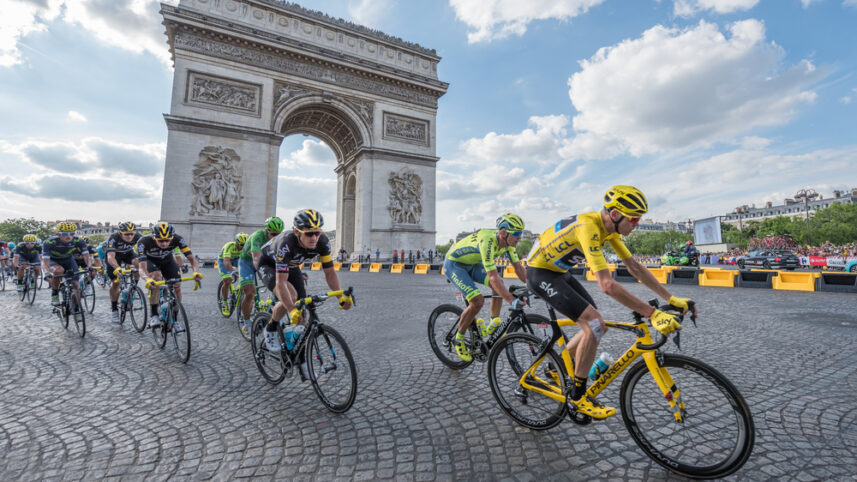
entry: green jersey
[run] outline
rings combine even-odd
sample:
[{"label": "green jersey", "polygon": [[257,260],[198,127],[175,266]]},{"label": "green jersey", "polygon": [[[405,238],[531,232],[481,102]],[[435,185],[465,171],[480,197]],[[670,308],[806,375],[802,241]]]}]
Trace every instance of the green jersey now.
[{"label": "green jersey", "polygon": [[237,243],[234,241],[230,241],[223,246],[219,255],[217,259],[222,259],[226,258],[230,259],[234,259],[239,257],[241,253],[241,250],[237,248]]},{"label": "green jersey", "polygon": [[240,258],[245,260],[252,261],[252,253],[261,252],[261,247],[268,242],[268,236],[266,231],[264,228],[257,231],[251,235],[240,254]]},{"label": "green jersey", "polygon": [[486,271],[496,270],[496,266],[494,260],[506,253],[512,263],[520,262],[515,248],[510,246],[500,249],[497,237],[498,230],[494,229],[483,229],[463,238],[452,246],[447,254],[446,258],[453,261],[464,264],[475,264],[481,262]]}]

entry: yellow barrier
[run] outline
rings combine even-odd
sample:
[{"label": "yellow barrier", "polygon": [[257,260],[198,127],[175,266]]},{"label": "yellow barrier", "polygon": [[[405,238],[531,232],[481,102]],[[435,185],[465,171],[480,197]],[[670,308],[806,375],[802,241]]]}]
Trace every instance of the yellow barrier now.
[{"label": "yellow barrier", "polygon": [[735,277],[740,273],[736,270],[723,270],[719,268],[702,270],[699,276],[699,286],[734,287]]},{"label": "yellow barrier", "polygon": [[336,271],[340,271],[342,265],[343,264],[339,262],[335,262],[333,266],[334,270]]},{"label": "yellow barrier", "polygon": [[311,265],[311,270],[313,271],[317,271],[321,269],[322,262],[313,262]]},{"label": "yellow barrier", "polygon": [[362,264],[363,263],[352,263],[350,266],[349,271],[352,272],[358,272],[361,270]]},{"label": "yellow barrier", "polygon": [[503,273],[503,278],[517,278],[517,275],[515,271],[514,267],[515,266],[509,265],[504,268]]},{"label": "yellow barrier", "polygon": [[392,264],[391,267],[391,273],[402,273],[403,271],[404,264],[398,263],[400,264]]},{"label": "yellow barrier", "polygon": [[667,270],[663,268],[653,268],[649,267],[648,269],[654,276],[660,284],[668,284],[668,275],[671,270]]},{"label": "yellow barrier", "polygon": [[219,267],[218,263],[216,260],[214,263],[214,269],[218,269]]},{"label": "yellow barrier", "polygon": [[776,290],[809,291],[815,291],[815,280],[821,277],[821,273],[815,272],[780,272],[779,275],[772,277],[772,288]]},{"label": "yellow barrier", "polygon": [[[594,272],[590,269],[589,268],[586,272],[586,280],[589,281],[597,281],[597,279],[594,274]],[[611,273],[615,271],[616,269],[616,265],[614,264],[608,264],[608,271]]]},{"label": "yellow barrier", "polygon": [[430,264],[417,264],[414,269],[414,273],[417,274],[428,274],[430,268]]},{"label": "yellow barrier", "polygon": [[369,272],[373,273],[377,273],[380,272],[381,268],[382,265],[379,263],[371,263],[370,265]]},{"label": "yellow barrier", "polygon": [[301,263],[299,266],[300,270],[304,270],[304,263]]},{"label": "yellow barrier", "polygon": [[441,270],[440,271],[441,275],[445,275],[445,271],[444,266],[441,266]]}]

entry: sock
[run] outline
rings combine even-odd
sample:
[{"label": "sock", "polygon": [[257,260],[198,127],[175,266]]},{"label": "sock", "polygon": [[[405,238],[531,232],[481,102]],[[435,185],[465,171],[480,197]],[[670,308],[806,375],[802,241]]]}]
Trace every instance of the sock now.
[{"label": "sock", "polygon": [[579,400],[586,392],[586,387],[588,378],[584,377],[582,378],[575,376],[573,377],[574,385],[572,389],[570,398],[573,400]]},{"label": "sock", "polygon": [[274,332],[278,331],[276,330],[277,324],[280,322],[276,322],[272,321],[273,322],[269,322],[266,326],[266,331],[270,332]]},{"label": "sock", "polygon": [[151,312],[149,312],[153,315],[158,315],[158,305],[156,304],[151,304],[150,306]]},{"label": "sock", "polygon": [[111,301],[111,310],[114,311],[118,311],[118,301]]},{"label": "sock", "polygon": [[463,332],[457,331],[456,336],[456,340],[464,341],[465,340],[465,336]]},{"label": "sock", "polygon": [[51,296],[58,296],[58,290],[56,290],[52,289],[51,292]]}]

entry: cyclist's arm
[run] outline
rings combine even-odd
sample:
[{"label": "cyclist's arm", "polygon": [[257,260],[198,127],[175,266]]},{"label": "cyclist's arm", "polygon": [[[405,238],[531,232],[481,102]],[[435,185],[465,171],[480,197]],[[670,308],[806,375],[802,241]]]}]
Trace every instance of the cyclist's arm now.
[{"label": "cyclist's arm", "polygon": [[230,271],[234,270],[234,267],[232,266],[230,258],[225,257],[223,258],[222,259],[223,263],[226,270]]},{"label": "cyclist's arm", "polygon": [[647,269],[638,261],[632,257],[622,259],[630,274],[663,299],[669,300],[671,296],[669,292],[660,284],[651,272]]},{"label": "cyclist's arm", "polygon": [[114,269],[119,267],[119,265],[115,258],[115,252],[113,251],[108,251],[106,256],[107,264],[108,264],[110,268]]},{"label": "cyclist's arm", "polygon": [[[479,237],[478,246],[482,264],[488,276],[489,285],[502,299],[511,304],[515,299],[507,289],[498,272],[494,259],[497,253],[495,252],[496,234],[492,232],[489,236]],[[480,235],[486,231],[482,230]]]},{"label": "cyclist's arm", "polygon": [[262,255],[261,251],[251,251],[251,253],[253,264],[255,269],[258,270],[259,265],[259,261]]},{"label": "cyclist's arm", "polygon": [[192,269],[194,273],[198,273],[199,271],[199,267],[198,260],[195,255],[189,252],[185,254],[185,256],[189,261],[191,265]]},{"label": "cyclist's arm", "polygon": [[628,291],[618,282],[612,278],[609,269],[606,268],[594,273],[600,288],[603,292],[623,305],[647,317],[653,313],[654,308]]},{"label": "cyclist's arm", "polygon": [[526,267],[519,261],[513,263],[514,270],[518,279],[524,283],[528,282],[526,281]]},{"label": "cyclist's arm", "polygon": [[507,302],[511,304],[515,299],[513,295],[509,292],[501,278],[496,268],[486,272],[488,274],[489,284],[493,290]]}]

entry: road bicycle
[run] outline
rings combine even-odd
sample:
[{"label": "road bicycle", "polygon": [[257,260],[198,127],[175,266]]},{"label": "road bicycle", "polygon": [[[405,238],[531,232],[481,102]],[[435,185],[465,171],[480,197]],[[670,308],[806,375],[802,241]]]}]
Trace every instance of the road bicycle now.
[{"label": "road bicycle", "polygon": [[144,331],[147,325],[148,319],[147,315],[148,305],[145,295],[142,289],[137,285],[138,279],[136,275],[138,271],[135,267],[128,269],[120,269],[117,281],[120,285],[119,301],[120,323],[124,323],[126,316],[130,319],[132,324],[136,331],[140,333]]},{"label": "road bicycle", "polygon": [[[344,413],[353,405],[357,391],[357,377],[355,364],[350,350],[344,339],[336,330],[320,321],[316,310],[325,300],[342,295],[353,297],[353,288],[345,289],[299,299],[294,306],[301,311],[307,327],[295,341],[292,349],[288,349],[284,334],[282,322],[277,324],[277,333],[281,348],[279,352],[269,351],[265,343],[265,330],[271,318],[271,314],[267,312],[258,313],[254,319],[252,329],[252,345],[254,360],[259,370],[266,381],[274,385],[279,384],[288,375],[300,370],[301,363],[307,362],[307,377],[310,381],[317,396],[330,411],[337,413]],[[288,317],[283,318],[288,324]],[[302,380],[305,374],[301,373]]]},{"label": "road bicycle", "polygon": [[182,363],[188,363],[191,351],[191,338],[189,326],[185,310],[181,302],[177,299],[175,291],[175,284],[187,281],[195,281],[194,292],[200,287],[200,282],[192,276],[153,282],[160,290],[160,302],[158,308],[158,315],[161,321],[161,326],[151,328],[156,345],[163,350],[168,338],[172,339],[176,354]]},{"label": "road bicycle", "polygon": [[[272,293],[263,285],[258,284],[258,280],[256,280],[256,286],[254,299],[250,315],[245,321],[240,305],[242,294],[237,298],[236,303],[237,309],[233,310],[236,312],[236,322],[240,333],[245,340],[251,341],[251,337],[252,323],[258,313],[270,313],[272,305],[275,303]],[[235,286],[235,282],[233,282],[233,287]]]},{"label": "road bicycle", "polygon": [[223,311],[223,306],[222,289],[226,279],[222,279],[218,285],[217,292],[218,311],[226,318],[230,318],[235,309],[240,306],[240,301],[242,293],[239,284],[239,277],[237,271],[233,271],[231,275],[232,280],[229,289],[229,294],[227,300],[227,311]]},{"label": "road bicycle", "polygon": [[[644,453],[666,469],[687,477],[704,478],[725,477],[741,468],[752,452],[755,435],[753,417],[742,395],[726,377],[710,366],[691,357],[660,351],[669,338],[663,336],[657,343],[652,339],[649,327],[640,314],[633,313],[634,323],[605,322],[608,327],[635,335],[636,341],[588,389],[585,396],[594,398],[630,367],[622,382],[619,394],[623,422],[633,439]],[[593,419],[579,412],[568,399],[573,383],[574,363],[564,348],[566,341],[560,327],[574,326],[575,322],[568,319],[557,320],[554,310],[549,307],[553,335],[545,340],[526,333],[511,334],[500,340],[490,352],[488,362],[489,386],[504,414],[521,425],[538,431],[555,427],[567,416],[577,425],[588,425]],[[679,309],[667,305],[660,308],[683,319]],[[680,350],[680,332],[672,338]],[[558,344],[561,356],[551,348]]]},{"label": "road bicycle", "polygon": [[56,314],[62,326],[66,329],[68,329],[70,319],[74,320],[76,331],[80,337],[84,337],[86,332],[85,311],[85,307],[81,300],[80,294],[75,287],[78,282],[77,278],[82,274],[87,272],[87,270],[78,270],[80,271],[58,275],[49,275],[45,278],[51,278],[55,277],[60,279],[58,293],[60,302],[59,306],[53,306],[53,313]]},{"label": "road bicycle", "polygon": [[[546,336],[546,330],[549,326],[547,318],[541,315],[526,313],[522,310],[510,310],[505,320],[490,334],[483,336],[474,320],[467,331],[465,343],[474,360],[481,362],[486,361],[490,350],[504,334],[521,331],[540,337]],[[455,348],[455,338],[459,324],[459,319],[463,311],[461,306],[450,304],[442,304],[434,309],[429,317],[427,327],[428,337],[431,348],[439,360],[448,367],[458,370],[466,368],[472,363],[461,359],[457,354]],[[532,291],[525,287],[513,285],[509,287],[510,293],[517,298],[525,300],[535,296]],[[500,298],[500,295],[488,295],[486,299]],[[464,301],[461,293],[457,293],[459,300]]]},{"label": "road bicycle", "polygon": [[[96,295],[91,273],[88,269],[85,273],[77,278],[78,286],[84,306],[89,313],[93,313],[95,306],[95,297]],[[91,268],[97,270],[100,268]]]},{"label": "road bicycle", "polygon": [[19,294],[22,302],[27,302],[32,305],[34,302],[37,290],[37,277],[35,273],[34,266],[40,265],[29,263],[24,266],[24,275],[22,281],[22,290]]}]

